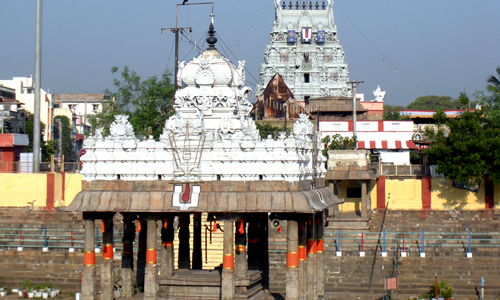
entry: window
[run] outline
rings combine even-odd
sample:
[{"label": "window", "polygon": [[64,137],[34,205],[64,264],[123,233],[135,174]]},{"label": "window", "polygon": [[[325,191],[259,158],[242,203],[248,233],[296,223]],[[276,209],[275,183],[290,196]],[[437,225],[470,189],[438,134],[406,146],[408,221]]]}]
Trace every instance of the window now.
[{"label": "window", "polygon": [[309,83],[310,81],[310,74],[308,73],[304,73],[304,83]]},{"label": "window", "polygon": [[99,104],[93,104],[93,110],[95,111],[99,110]]},{"label": "window", "polygon": [[309,102],[310,96],[304,96],[304,100],[306,105],[309,105]]},{"label": "window", "polygon": [[347,193],[347,198],[361,198],[361,188],[359,187],[356,187],[352,188],[347,188],[346,195]]}]

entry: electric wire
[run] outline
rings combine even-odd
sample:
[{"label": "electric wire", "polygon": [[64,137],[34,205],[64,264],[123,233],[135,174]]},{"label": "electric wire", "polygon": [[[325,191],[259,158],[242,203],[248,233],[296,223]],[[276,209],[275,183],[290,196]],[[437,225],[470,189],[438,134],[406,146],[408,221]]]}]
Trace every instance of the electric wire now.
[{"label": "electric wire", "polygon": [[[234,53],[229,49],[221,37],[216,33],[217,37],[219,38],[222,43],[235,58],[237,61],[238,59]],[[252,77],[257,85],[258,85],[259,81],[250,73],[246,67],[244,68],[247,73]],[[225,53],[224,47],[223,50]],[[227,52],[226,55],[227,57]]]},{"label": "electric wire", "polygon": [[256,20],[242,35],[237,41],[232,44],[230,48],[234,47],[253,27],[259,20],[269,8],[273,3],[271,1],[270,3],[266,8]]},{"label": "electric wire", "polygon": [[169,56],[168,57],[168,61],[167,59],[166,65],[164,70],[164,74],[168,69],[168,65],[170,62],[171,56],[173,51],[175,39],[174,41],[173,39],[172,44]]},{"label": "electric wire", "polygon": [[404,77],[412,84],[422,91],[426,94],[429,95],[429,93],[413,81],[394,64],[377,48],[355,24],[347,15],[342,9],[336,1],[336,5],[342,13],[353,26],[363,37],[379,54],[381,56],[399,73]]},{"label": "electric wire", "polygon": [[186,41],[190,43],[193,47],[181,60],[181,61],[185,59],[191,52],[192,50],[196,49],[200,51],[200,53],[203,51],[203,47],[204,43],[202,45],[202,47],[198,46],[199,42],[205,38],[207,34],[206,32],[200,39],[195,43],[194,44],[190,38],[191,37],[186,36],[184,32],[182,30],[181,33],[186,39]]}]

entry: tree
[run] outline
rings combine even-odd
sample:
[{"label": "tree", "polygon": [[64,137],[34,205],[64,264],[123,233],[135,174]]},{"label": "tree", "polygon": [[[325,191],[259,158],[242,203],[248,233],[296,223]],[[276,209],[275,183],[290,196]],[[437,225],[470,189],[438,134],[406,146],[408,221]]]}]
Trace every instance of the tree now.
[{"label": "tree", "polygon": [[485,95],[482,93],[478,93],[479,102],[484,113],[486,121],[487,121],[489,126],[494,127],[500,127],[500,66],[496,69],[497,77],[490,75],[487,82],[488,82],[487,89],[490,95]]},{"label": "tree", "polygon": [[[42,122],[40,122],[40,142],[42,161],[46,162],[50,161],[50,156],[55,153],[54,142],[52,141],[44,142],[43,139],[44,134],[46,125]],[[25,148],[25,152],[33,152],[33,141],[34,119],[34,114],[28,111],[27,110],[25,117],[25,132],[28,136],[29,141],[29,145]]]},{"label": "tree", "polygon": [[429,131],[425,133],[430,137],[431,141],[430,147],[424,152],[428,158],[430,163],[438,165],[437,172],[447,175],[450,179],[465,183],[470,187],[472,187],[480,184],[482,179],[486,175],[496,183],[500,184],[500,137],[500,129],[489,126],[485,121],[482,111],[477,110],[475,111],[464,111],[460,117],[446,121],[446,125],[449,131],[447,135],[443,125],[445,119],[442,112],[437,112],[434,116],[438,129],[437,133]]},{"label": "tree", "polygon": [[425,96],[419,97],[407,106],[407,109],[416,110],[428,110],[435,111],[440,109],[443,110],[450,110],[461,109],[462,104],[458,101],[454,100],[451,97],[445,96],[428,95],[430,96]]},{"label": "tree", "polygon": [[[72,138],[72,129],[70,121],[68,117],[61,115],[54,117],[54,124],[55,122],[54,133],[57,133],[57,138],[62,140],[62,155],[64,155],[64,161],[70,162],[75,161],[76,155],[75,156],[74,142]],[[58,127],[56,130],[57,122],[61,122],[62,132],[58,132]],[[61,151],[61,148],[56,150]]]},{"label": "tree", "polygon": [[331,150],[351,150],[356,148],[357,142],[357,137],[355,136],[351,138],[349,137],[343,137],[339,134],[334,134],[336,135],[330,136],[328,135],[321,140],[324,144],[324,149],[322,150],[322,154],[326,157],[328,158],[328,151]]},{"label": "tree", "polygon": [[398,121],[403,120],[407,121],[411,120],[411,117],[408,115],[401,115],[401,112],[398,110],[392,109],[388,108],[390,109],[385,109],[383,115],[383,120],[391,120]]},{"label": "tree", "polygon": [[121,80],[114,78],[113,82],[114,90],[106,89],[104,93],[103,108],[101,112],[89,118],[92,128],[103,128],[103,135],[109,135],[109,127],[114,120],[114,116],[118,114],[127,114],[137,136],[141,135],[145,136],[152,135],[157,139],[162,133],[165,122],[173,113],[174,86],[171,82],[168,71],[159,78],[155,76],[150,77],[143,81],[139,75],[126,66],[120,71],[116,66],[111,69],[112,74],[120,73]]}]

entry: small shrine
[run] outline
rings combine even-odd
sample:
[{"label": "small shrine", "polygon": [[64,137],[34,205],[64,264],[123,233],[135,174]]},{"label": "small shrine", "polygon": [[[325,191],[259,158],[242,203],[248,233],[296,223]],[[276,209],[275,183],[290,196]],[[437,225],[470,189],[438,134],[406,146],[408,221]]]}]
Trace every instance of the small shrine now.
[{"label": "small shrine", "polygon": [[[96,264],[95,241],[96,219],[102,222],[102,257],[100,282],[101,300],[113,300],[113,216],[119,212],[123,217],[124,228],[121,266],[122,296],[132,296],[134,279],[144,287],[144,299],[265,299],[265,290],[273,279],[269,276],[268,230],[284,230],[286,234],[286,299],[297,299],[306,295],[313,298],[324,295],[325,268],[323,262],[323,232],[328,208],[340,203],[329,187],[325,186],[325,159],[319,150],[321,146],[319,137],[307,115],[300,114],[291,134],[281,133],[277,139],[262,138],[250,114],[253,105],[247,100],[250,89],[245,84],[244,60],[237,66],[221,55],[215,47],[216,41],[214,28],[211,22],[207,41],[210,47],[192,61],[179,63],[178,80],[179,89],[175,95],[175,114],[167,120],[161,138],[138,140],[126,116],[118,115],[111,127],[109,136],[90,136],[83,142],[86,153],[82,158],[83,189],[65,210],[83,213],[85,224],[85,240],[82,276],[82,300],[96,299]],[[203,268],[201,221],[209,222],[215,230],[223,230],[223,254],[220,263],[222,267],[209,270]],[[136,254],[132,246],[138,231],[139,245]],[[174,245],[174,235],[178,235],[177,250]]]}]

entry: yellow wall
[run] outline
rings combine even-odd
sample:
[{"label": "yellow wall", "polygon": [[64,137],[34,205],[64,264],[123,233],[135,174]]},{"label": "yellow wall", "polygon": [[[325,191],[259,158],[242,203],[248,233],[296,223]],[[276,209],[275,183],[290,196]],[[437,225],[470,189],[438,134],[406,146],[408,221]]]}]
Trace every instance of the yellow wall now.
[{"label": "yellow wall", "polygon": [[405,179],[401,180],[397,179],[386,179],[386,204],[389,200],[389,209],[394,210],[401,210],[422,209],[422,179]]},{"label": "yellow wall", "polygon": [[342,182],[337,182],[338,188],[338,195],[340,198],[344,198],[344,203],[340,205],[339,206],[339,211],[344,212],[355,212],[359,214],[361,210],[361,198],[347,198],[347,188],[350,187],[356,187],[360,188],[362,186],[356,181],[340,181]]},{"label": "yellow wall", "polygon": [[57,207],[59,203],[59,202],[62,198],[62,175],[59,173],[54,173],[54,206]]},{"label": "yellow wall", "polygon": [[[441,210],[446,209],[455,209],[476,210],[485,209],[484,192],[484,183],[481,184],[478,191],[474,192],[458,188],[452,187],[452,181],[447,179],[443,185],[440,178],[435,178],[431,180],[431,209]],[[409,178],[405,179],[390,179],[386,178],[386,183],[385,204],[389,199],[389,209],[394,210],[417,210],[422,209],[422,180]],[[358,207],[360,199],[346,199],[346,188],[352,186],[357,186],[357,181],[343,181],[338,183],[340,194],[338,196],[345,199],[345,203],[339,206],[340,210],[346,212],[354,212]],[[377,190],[376,179],[370,182],[369,190],[372,210],[377,207]],[[494,190],[495,208],[500,207],[500,185],[494,184]]]},{"label": "yellow wall", "polygon": [[81,174],[71,173],[66,173],[65,176],[65,200],[63,205],[67,206],[68,205],[72,202],[74,198],[82,189],[82,178],[83,178]]},{"label": "yellow wall", "polygon": [[[484,185],[482,182],[477,193],[463,189],[453,187],[451,180],[446,179],[443,186],[441,178],[433,178],[431,185],[431,209],[463,209],[470,210],[485,209]],[[498,203],[499,197],[498,193],[495,193],[495,203]],[[498,186],[495,186],[495,191],[498,191]]]},{"label": "yellow wall", "polygon": [[20,207],[27,206],[27,202],[35,200],[34,205],[43,207],[46,206],[46,202],[47,190],[46,191],[47,181],[46,174],[6,174],[2,173],[0,176],[0,190],[2,191],[0,197],[0,206]]}]

